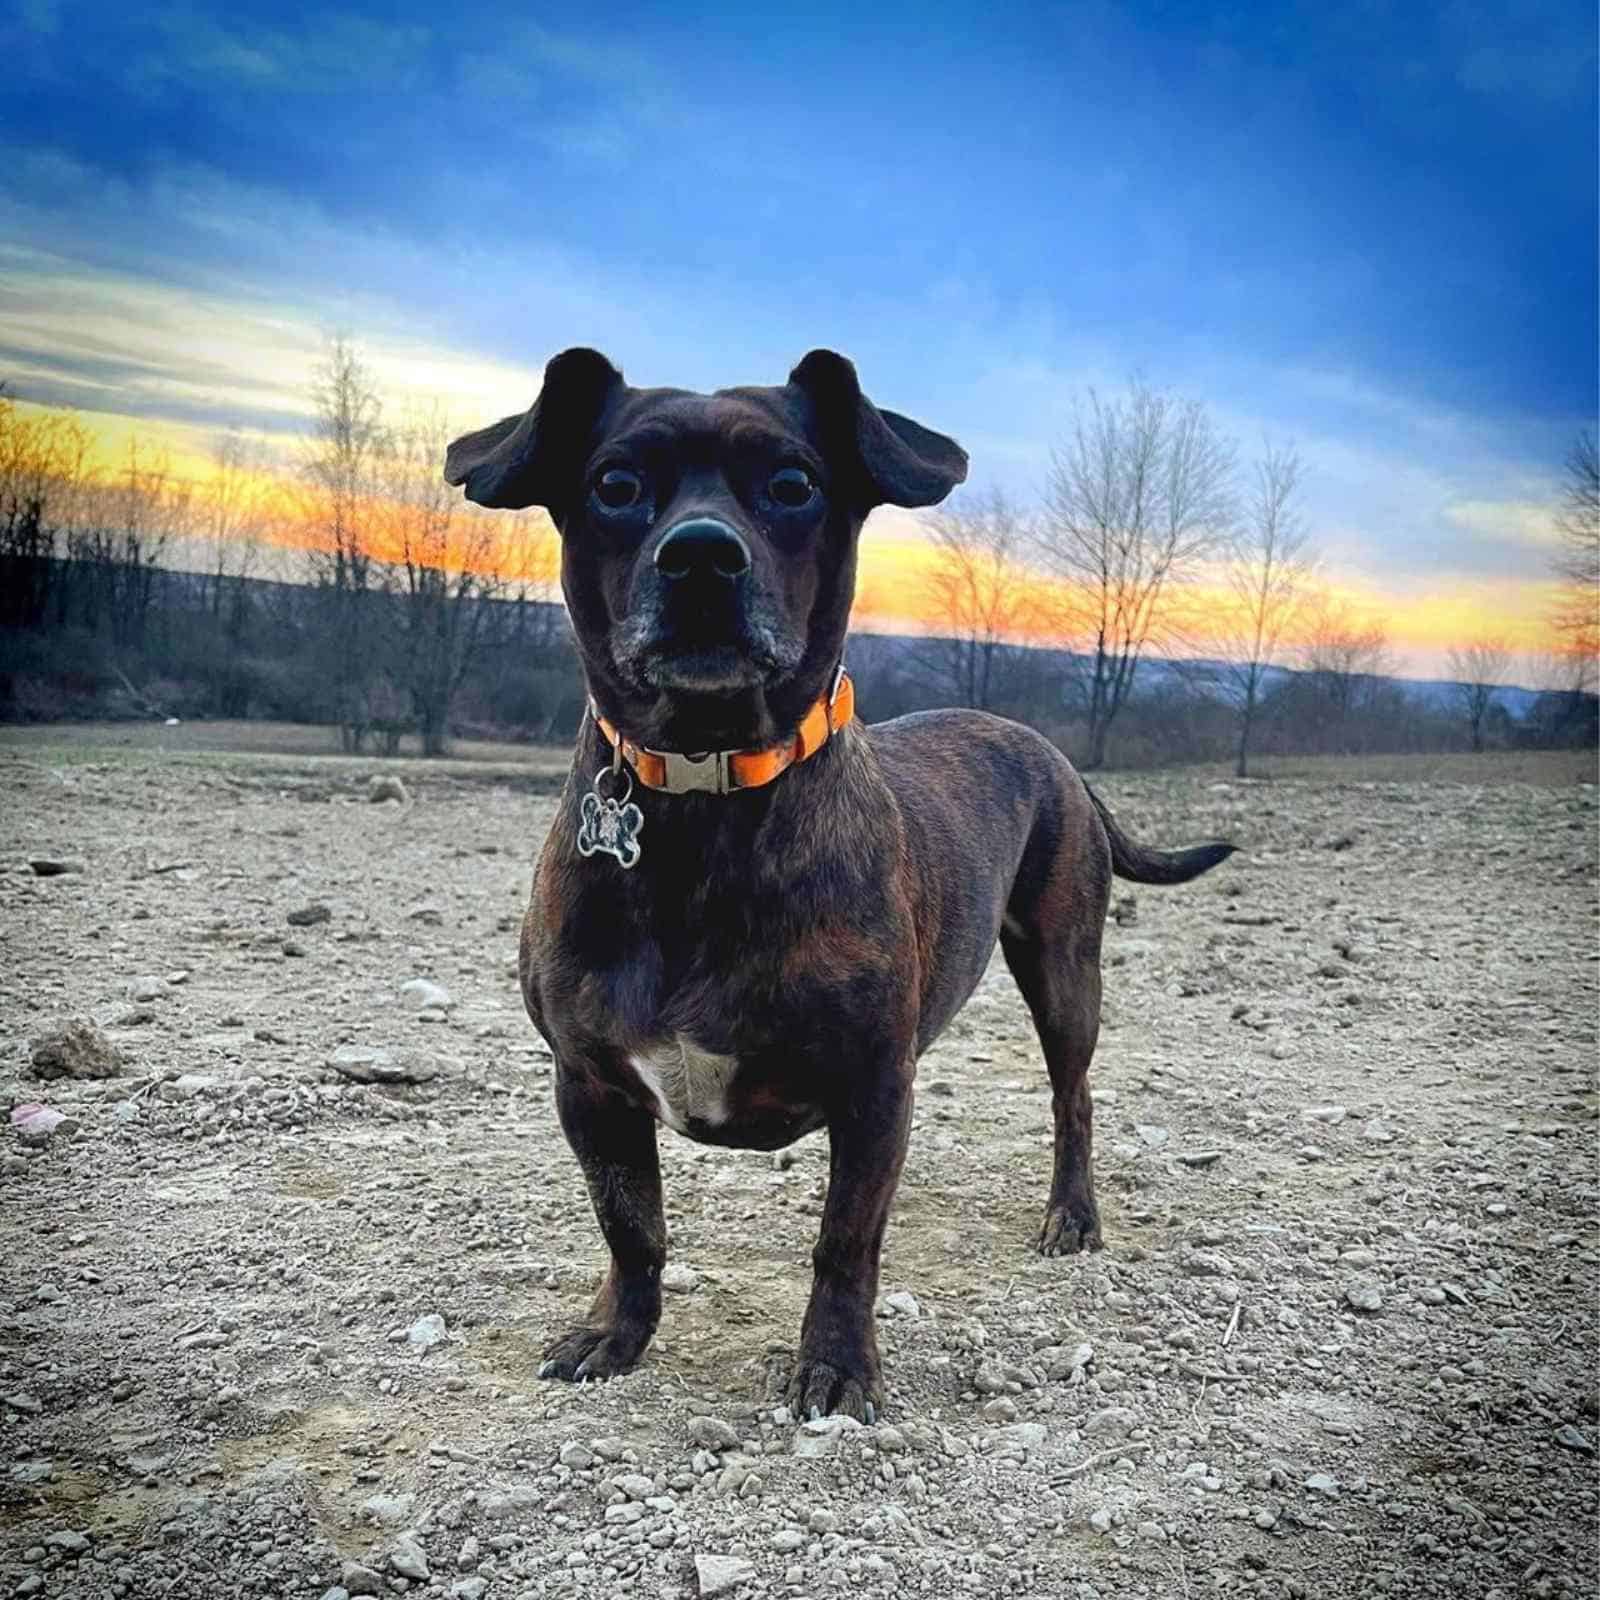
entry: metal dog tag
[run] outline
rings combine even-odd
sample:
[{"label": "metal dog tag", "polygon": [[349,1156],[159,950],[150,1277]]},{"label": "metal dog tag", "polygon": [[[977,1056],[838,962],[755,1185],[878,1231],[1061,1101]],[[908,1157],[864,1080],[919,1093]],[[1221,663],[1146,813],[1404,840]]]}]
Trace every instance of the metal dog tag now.
[{"label": "metal dog tag", "polygon": [[634,867],[642,856],[641,834],[644,820],[641,809],[629,800],[632,787],[631,777],[627,777],[627,787],[619,798],[605,798],[600,792],[601,779],[613,773],[611,768],[603,768],[595,777],[591,791],[583,796],[577,846],[580,856],[587,858],[599,853],[607,854],[615,858],[624,870]]}]

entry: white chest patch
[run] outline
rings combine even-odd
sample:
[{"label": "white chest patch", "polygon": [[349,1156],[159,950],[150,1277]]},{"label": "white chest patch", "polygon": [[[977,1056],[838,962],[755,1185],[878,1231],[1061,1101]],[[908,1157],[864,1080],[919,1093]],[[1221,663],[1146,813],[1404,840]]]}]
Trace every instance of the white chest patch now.
[{"label": "white chest patch", "polygon": [[682,1034],[631,1057],[630,1062],[656,1103],[658,1117],[679,1132],[684,1132],[691,1120],[714,1125],[727,1120],[726,1093],[739,1065],[737,1058],[704,1051]]}]

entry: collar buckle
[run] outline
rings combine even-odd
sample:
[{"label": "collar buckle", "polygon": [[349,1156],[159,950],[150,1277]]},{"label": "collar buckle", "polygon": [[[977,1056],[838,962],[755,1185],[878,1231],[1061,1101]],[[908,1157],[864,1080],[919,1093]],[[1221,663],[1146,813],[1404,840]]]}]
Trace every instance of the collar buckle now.
[{"label": "collar buckle", "polygon": [[730,757],[735,752],[715,751],[691,754],[662,751],[654,753],[663,761],[665,780],[662,786],[667,792],[680,794],[694,792],[721,795],[731,792],[734,786],[731,780]]}]

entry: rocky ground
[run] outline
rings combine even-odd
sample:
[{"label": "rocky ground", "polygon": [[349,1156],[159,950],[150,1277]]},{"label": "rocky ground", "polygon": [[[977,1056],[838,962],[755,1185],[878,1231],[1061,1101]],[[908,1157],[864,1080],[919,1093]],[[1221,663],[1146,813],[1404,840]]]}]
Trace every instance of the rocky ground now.
[{"label": "rocky ground", "polygon": [[[405,800],[370,803],[366,767],[310,758],[279,764],[77,752],[0,760],[0,1372],[0,1594],[85,1597],[690,1596],[1504,1596],[1596,1592],[1596,789],[1525,781],[1486,760],[1480,783],[1356,782],[1347,775],[1242,785],[1205,776],[1108,777],[1103,788],[1138,836],[1165,843],[1231,833],[1246,852],[1193,887],[1118,895],[1095,1080],[1104,1254],[1059,1261],[1031,1254],[1051,1151],[1048,1089],[1025,1014],[1001,964],[922,1067],[914,1144],[887,1239],[881,1312],[890,1408],[879,1426],[796,1425],[777,1407],[803,1304],[827,1158],[819,1137],[775,1157],[662,1141],[675,1271],[659,1339],[637,1374],[580,1389],[537,1381],[540,1342],[581,1315],[604,1258],[582,1185],[554,1121],[547,1052],[523,1017],[513,979],[514,930],[550,805],[547,782],[413,768]],[[87,1029],[34,1053],[74,1017]]]}]

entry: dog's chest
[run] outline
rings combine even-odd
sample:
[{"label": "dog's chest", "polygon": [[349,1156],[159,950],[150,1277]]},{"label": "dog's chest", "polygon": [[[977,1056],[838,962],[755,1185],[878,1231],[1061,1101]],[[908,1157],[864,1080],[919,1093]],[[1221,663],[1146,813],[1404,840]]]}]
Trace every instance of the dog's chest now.
[{"label": "dog's chest", "polygon": [[705,1051],[681,1033],[630,1056],[629,1061],[648,1094],[654,1099],[659,1118],[679,1132],[688,1132],[691,1124],[714,1127],[727,1121],[729,1114],[728,1099],[730,1087],[740,1065],[737,1058]]}]

